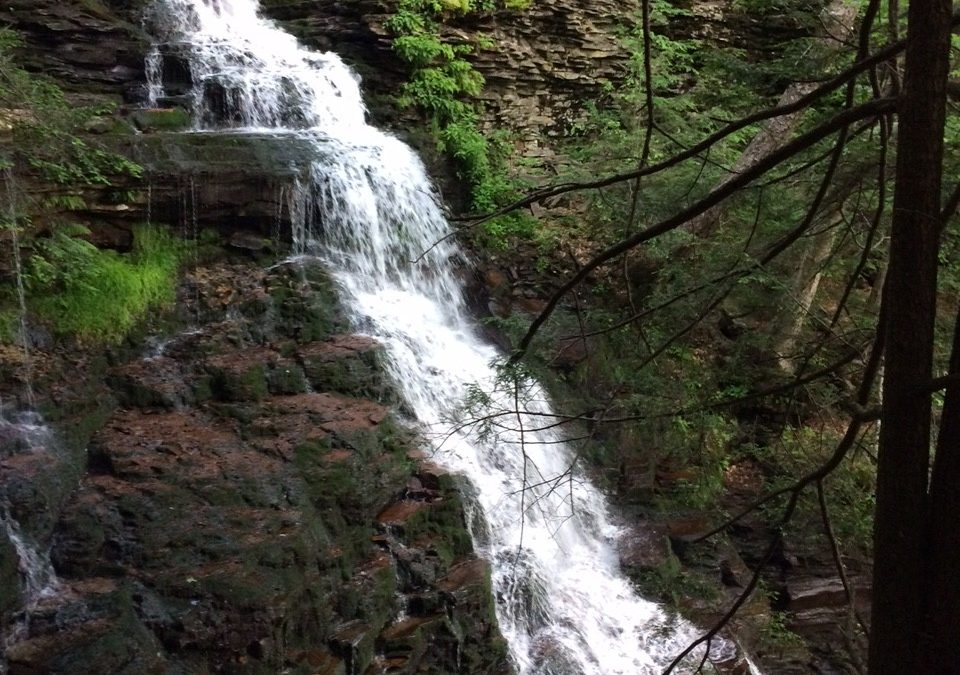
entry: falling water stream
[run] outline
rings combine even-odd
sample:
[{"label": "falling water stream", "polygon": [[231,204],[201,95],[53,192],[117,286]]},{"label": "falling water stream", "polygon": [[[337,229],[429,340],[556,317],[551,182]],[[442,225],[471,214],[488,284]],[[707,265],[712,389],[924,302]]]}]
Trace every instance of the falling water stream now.
[{"label": "falling water stream", "polygon": [[[319,258],[336,279],[357,328],[385,344],[391,374],[420,426],[438,436],[436,457],[443,465],[468,477],[483,524],[473,528],[477,547],[491,562],[499,623],[519,673],[526,675],[634,675],[658,672],[698,634],[692,626],[669,617],[655,604],[640,598],[619,568],[615,546],[620,530],[611,520],[604,496],[583,478],[567,474],[574,457],[556,429],[537,430],[551,412],[545,391],[533,380],[500,387],[494,363],[501,355],[475,333],[452,261],[462,258],[420,159],[401,141],[367,124],[358,78],[335,54],[311,52],[271,21],[261,17],[257,0],[156,0],[145,20],[157,43],[148,63],[148,89],[153,103],[163,95],[161,54],[174,53],[190,65],[196,133],[260,133],[311,141],[316,159],[286,191],[298,253]],[[502,422],[483,434],[477,425],[450,430],[460,404],[471,395],[480,406],[469,414]]]},{"label": "falling water stream", "polygon": [[26,293],[18,230],[18,220],[19,216],[17,200],[17,188],[14,173],[12,167],[8,166],[3,169],[3,178],[6,190],[7,207],[5,215],[5,225],[9,229],[18,305],[18,319],[17,323],[18,337],[23,353],[23,361],[24,397],[29,406],[34,406],[34,399],[29,334],[27,323]]},{"label": "falling water stream", "polygon": [[[25,533],[5,498],[0,498],[0,535],[6,538],[12,545],[16,554],[21,582],[21,604],[23,611],[0,632],[0,675],[5,672],[6,664],[4,657],[7,649],[28,634],[31,615],[41,604],[56,597],[61,592],[61,585],[50,560],[49,549],[42,548]],[[12,454],[47,452],[56,447],[54,435],[40,415],[32,411],[12,410],[0,402],[0,458]]]}]

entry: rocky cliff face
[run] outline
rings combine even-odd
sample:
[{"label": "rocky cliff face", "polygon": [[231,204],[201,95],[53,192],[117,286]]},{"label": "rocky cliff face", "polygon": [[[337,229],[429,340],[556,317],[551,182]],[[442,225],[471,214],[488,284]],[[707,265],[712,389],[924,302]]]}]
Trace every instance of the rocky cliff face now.
[{"label": "rocky cliff face", "polygon": [[260,264],[222,259],[192,268],[181,287],[179,327],[102,356],[61,346],[35,352],[37,401],[56,431],[39,443],[6,426],[0,447],[0,501],[28,544],[42,555],[47,549],[59,582],[24,608],[16,551],[0,536],[0,623],[6,640],[0,662],[11,673],[371,673],[508,673],[505,645],[497,630],[487,566],[473,555],[457,481],[426,460],[420,443],[393,418],[394,393],[379,368],[379,345],[348,333],[327,278],[320,270],[284,265],[265,272]]},{"label": "rocky cliff face", "polygon": [[[549,138],[557,135],[579,116],[585,103],[599,96],[606,82],[619,82],[624,77],[627,58],[620,43],[620,33],[639,10],[639,2],[557,0],[553,2],[534,2],[526,9],[472,14],[464,18],[448,17],[444,38],[452,44],[480,45],[486,41],[490,46],[477,49],[470,59],[487,83],[479,99],[483,110],[482,125],[486,132],[505,130],[515,134],[524,157],[550,156]],[[395,94],[406,73],[405,67],[392,52],[386,22],[397,3],[372,0],[333,3],[320,9],[315,3],[268,0],[263,3],[266,12],[281,21],[306,42],[318,48],[336,50],[363,75],[368,93],[375,99]],[[387,118],[398,125],[416,124],[415,117]]]},{"label": "rocky cliff face", "polygon": [[[254,253],[272,248],[288,226],[284,194],[298,157],[278,156],[268,139],[183,136],[183,115],[175,111],[141,112],[147,40],[138,21],[143,2],[13,1],[8,15],[25,38],[24,64],[55,77],[78,103],[116,103],[118,114],[90,125],[91,139],[121,150],[147,167],[144,179],[77,191],[85,206],[58,214],[40,200],[49,187],[35,176],[17,176],[35,198],[30,204],[36,230],[63,220],[89,225],[97,244],[128,248],[132,223],[167,223],[188,237],[202,227],[220,229],[230,253],[194,260],[181,288],[177,316],[157,321],[122,348],[106,350],[54,342],[40,330],[33,335],[32,375],[36,401],[54,433],[40,441],[26,439],[14,424],[0,428],[0,514],[19,524],[16,532],[0,528],[0,673],[280,672],[327,673],[508,673],[506,647],[496,626],[487,565],[472,553],[458,481],[425,460],[423,445],[393,418],[397,402],[379,367],[379,346],[350,334],[323,273],[283,267],[263,271],[270,259],[253,260]],[[23,545],[49,559],[60,582],[49,593],[29,598]],[[23,398],[23,353],[0,348],[0,401]],[[347,4],[330,7],[332,22]]]},{"label": "rocky cliff face", "polygon": [[[6,654],[11,672],[278,672],[504,672],[504,646],[495,628],[485,566],[472,555],[456,481],[421,460],[419,443],[404,433],[391,415],[392,395],[377,368],[377,346],[349,335],[322,276],[305,277],[287,267],[266,273],[259,264],[235,259],[199,265],[182,284],[182,317],[172,326],[153,326],[154,348],[142,340],[117,351],[65,350],[42,338],[36,371],[41,402],[60,439],[46,448],[0,437],[0,497],[62,577],[62,593],[25,613],[16,548],[0,531],[0,617],[6,630],[20,624],[22,633]],[[283,195],[298,157],[278,157],[268,139],[183,136],[177,111],[143,114],[143,59],[149,43],[139,22],[144,0],[8,0],[4,15],[26,39],[22,54],[28,67],[55,76],[79,102],[119,104],[117,119],[89,129],[96,137],[130,154],[148,169],[143,181],[83,191],[86,207],[66,213],[35,212],[37,227],[54,218],[84,222],[102,245],[126,248],[134,222],[164,222],[188,235],[197,228],[215,227],[240,250],[258,249],[289,226]],[[474,43],[481,32],[495,44],[475,54],[475,65],[488,81],[482,96],[485,128],[510,130],[527,156],[550,161],[550,138],[576,119],[583,105],[623,75],[626,61],[616,31],[638,2],[535,1],[528,10],[474,16],[447,26],[450,40]],[[374,117],[402,132],[414,132],[419,120],[388,105],[406,75],[383,26],[394,4],[380,0],[263,0],[264,9],[307,43],[340,53],[361,72]],[[547,289],[530,287],[538,276],[529,258],[530,269],[491,270],[482,287],[518,310],[537,310]],[[697,3],[681,31],[720,41],[739,39],[728,1]],[[798,597],[814,598],[796,609],[828,616],[835,584],[821,565],[824,592],[805,593],[804,578],[791,581]],[[10,400],[19,352],[0,352],[3,400]],[[42,195],[42,183],[25,183]]]},{"label": "rocky cliff face", "polygon": [[60,2],[56,0],[12,0],[3,6],[6,24],[21,34],[25,43],[20,55],[25,66],[54,78],[79,99],[86,101],[132,102],[142,98],[144,59],[148,43],[140,27],[140,13],[146,1],[104,0]]}]

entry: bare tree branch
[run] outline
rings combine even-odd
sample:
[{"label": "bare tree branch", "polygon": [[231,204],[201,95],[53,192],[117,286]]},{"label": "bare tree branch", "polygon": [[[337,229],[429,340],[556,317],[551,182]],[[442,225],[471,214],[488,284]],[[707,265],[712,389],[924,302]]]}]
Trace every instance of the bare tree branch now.
[{"label": "bare tree branch", "polygon": [[892,98],[873,100],[851,109],[845,110],[826,122],[803,134],[755,164],[732,180],[719,187],[701,200],[671,217],[620,241],[599,254],[589,261],[555,292],[539,315],[535,318],[510,361],[514,364],[524,355],[537,331],[552,314],[564,296],[583,281],[590,272],[627,251],[676,228],[725,199],[774,167],[819,142],[831,134],[846,128],[854,122],[872,117],[895,108],[895,102]]}]

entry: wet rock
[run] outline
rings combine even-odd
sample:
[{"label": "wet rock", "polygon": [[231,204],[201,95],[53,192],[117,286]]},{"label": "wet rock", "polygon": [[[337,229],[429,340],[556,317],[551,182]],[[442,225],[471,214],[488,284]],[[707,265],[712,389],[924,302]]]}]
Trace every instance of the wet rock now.
[{"label": "wet rock", "polygon": [[812,608],[835,607],[840,606],[846,603],[846,595],[840,578],[830,578],[826,579],[806,579],[788,583],[786,589],[787,600],[789,608],[794,611],[804,611]]},{"label": "wet rock", "polygon": [[344,660],[348,673],[362,673],[373,660],[376,631],[372,630],[370,626],[360,621],[356,621],[342,626],[331,639],[331,645],[335,652]]},{"label": "wet rock", "polygon": [[[181,289],[194,326],[156,342],[152,358],[142,359],[143,349],[131,350],[130,361],[113,366],[107,380],[123,407],[90,420],[102,425],[90,441],[84,476],[51,467],[48,457],[18,445],[4,460],[1,485],[18,512],[44,514],[28,526],[52,543],[51,558],[65,590],[31,614],[31,625],[12,652],[11,672],[207,672],[264,673],[285,670],[343,675],[368,668],[400,668],[393,672],[454,672],[461,658],[470,672],[506,672],[507,658],[493,618],[493,599],[485,576],[451,582],[450,564],[473,552],[455,480],[428,466],[415,476],[408,456],[419,444],[415,435],[399,427],[384,404],[339,390],[309,393],[300,359],[311,353],[330,362],[361,360],[365,376],[385,383],[371,355],[380,348],[364,339],[331,332],[340,314],[324,274],[280,267],[268,273],[239,264],[210,263],[191,270]],[[20,610],[18,564],[5,537],[0,538],[0,628]],[[446,617],[419,632],[423,639],[402,656],[397,636],[380,638],[403,608],[408,614]],[[103,372],[76,368],[70,382],[58,384],[56,400],[67,402],[89,392],[82,377]],[[403,518],[391,514],[407,503],[418,504]],[[59,502],[55,510],[40,505],[50,494]]]},{"label": "wet rock", "polygon": [[348,335],[336,335],[327,341],[310,343],[302,346],[298,351],[298,356],[308,379],[314,388],[321,391],[339,391],[359,396],[367,396],[379,400],[389,400],[391,393],[391,386],[386,380],[380,365],[382,347],[374,340],[362,336]]},{"label": "wet rock", "polygon": [[435,624],[444,620],[442,615],[411,617],[394,624],[382,632],[379,638],[379,649],[386,659],[396,662],[401,661],[405,665],[418,663],[430,645],[430,634]]},{"label": "wet rock", "polygon": [[630,527],[628,532],[618,543],[620,562],[627,572],[632,574],[647,572],[672,562],[674,558],[666,528],[662,526],[641,521],[637,525]]},{"label": "wet rock", "polygon": [[228,401],[255,401],[265,398],[269,391],[267,380],[268,368],[279,360],[279,354],[267,348],[253,348],[217,356],[207,361],[206,369],[212,378],[211,386],[216,397]]},{"label": "wet rock", "polygon": [[403,500],[390,505],[377,516],[376,521],[379,525],[389,527],[402,527],[407,521],[421,510],[430,506],[426,503],[421,501]]},{"label": "wet rock", "polygon": [[5,536],[0,536],[0,625],[7,625],[11,620],[13,615],[20,607],[22,602],[20,584],[19,562],[16,550],[10,540]]},{"label": "wet rock", "polygon": [[298,652],[291,654],[289,663],[306,670],[314,675],[347,675],[346,665],[343,660],[336,657],[328,651],[320,649],[314,649],[306,651]]},{"label": "wet rock", "polygon": [[192,126],[191,116],[184,110],[179,108],[166,108],[164,109],[151,109],[137,110],[131,113],[130,118],[138,130],[145,132],[173,132],[186,130]]},{"label": "wet rock", "polygon": [[267,374],[267,386],[270,393],[275,394],[295,394],[306,393],[309,389],[309,384],[302,368],[291,359],[281,359],[273,363]]},{"label": "wet rock", "polygon": [[27,45],[38,46],[24,51],[25,61],[29,67],[64,81],[74,90],[80,89],[84,95],[115,99],[139,95],[143,76],[143,56],[146,52],[147,40],[140,27],[139,15],[143,2],[109,2],[93,4],[55,0],[11,0],[5,4],[5,20],[16,30],[24,34]]},{"label": "wet rock", "polygon": [[271,241],[255,232],[247,231],[237,231],[232,233],[228,242],[230,246],[237,249],[255,252],[263,251],[271,247]]},{"label": "wet rock", "polygon": [[192,399],[192,388],[187,384],[183,370],[178,362],[168,357],[159,356],[129,363],[115,369],[111,375],[111,382],[121,404],[130,407],[151,407],[174,408],[184,405]]}]

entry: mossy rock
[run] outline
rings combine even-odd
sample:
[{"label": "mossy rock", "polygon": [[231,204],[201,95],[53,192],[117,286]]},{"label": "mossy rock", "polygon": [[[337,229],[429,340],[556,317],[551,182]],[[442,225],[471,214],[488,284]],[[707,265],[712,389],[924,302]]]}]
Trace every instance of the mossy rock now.
[{"label": "mossy rock", "polygon": [[[397,576],[393,563],[385,552],[377,551],[373,558],[362,561],[353,567],[353,577],[338,590],[337,599],[339,615],[347,620],[361,620],[376,632],[380,631],[396,613]],[[369,530],[367,547],[369,553]]]},{"label": "mossy rock", "polygon": [[300,366],[290,362],[280,362],[268,372],[267,379],[267,385],[270,393],[277,394],[295,394],[307,392],[309,387],[306,377],[303,370]]},{"label": "mossy rock", "polygon": [[138,130],[145,132],[171,132],[182,131],[190,128],[192,124],[192,119],[189,113],[179,108],[170,108],[166,109],[154,109],[138,110],[131,113],[131,119]]},{"label": "mossy rock", "polygon": [[273,306],[273,314],[277,333],[302,344],[326,340],[336,333],[348,329],[349,325],[339,301],[336,287],[328,273],[318,265],[305,264],[278,268],[270,280],[268,292]]},{"label": "mossy rock", "polygon": [[69,509],[59,521],[55,535],[55,544],[51,550],[51,558],[59,573],[78,577],[95,575],[98,571],[99,560],[106,538],[103,523],[97,513],[88,508]]},{"label": "mossy rock", "polygon": [[473,544],[464,520],[464,509],[461,497],[454,491],[448,491],[440,500],[430,503],[428,507],[421,509],[412,515],[402,526],[405,540],[438,557],[445,566],[450,565],[456,558],[474,553]]},{"label": "mossy rock", "polygon": [[434,636],[438,623],[442,623],[444,619],[442,615],[422,617],[409,617],[387,628],[380,636],[378,640],[378,650],[388,659],[404,659],[408,668],[412,669],[416,667],[429,648],[435,643]]},{"label": "mossy rock", "polygon": [[340,627],[331,640],[331,645],[335,652],[345,661],[347,672],[352,673],[364,673],[372,662],[375,654],[375,642],[379,629],[375,629],[362,621],[353,621]]},{"label": "mossy rock", "polygon": [[459,560],[451,567],[446,576],[437,581],[437,587],[447,599],[447,616],[451,633],[456,639],[459,658],[459,671],[478,674],[510,672],[507,645],[498,630],[489,564],[484,560],[469,556]]},{"label": "mossy rock", "polygon": [[[7,652],[8,661],[16,665],[15,672],[80,673],[115,673],[119,675],[135,675],[170,672],[170,667],[163,655],[163,650],[156,638],[138,619],[130,589],[122,587],[113,591],[87,597],[80,603],[69,602],[57,607],[52,615],[43,617],[44,621],[38,621],[40,634],[33,639],[13,645]],[[43,631],[53,631],[48,636]]]},{"label": "mossy rock", "polygon": [[380,402],[396,403],[396,397],[382,364],[382,347],[371,340],[357,336],[336,336],[326,342],[305,345],[298,353],[306,376],[314,388],[319,391],[334,391],[354,396],[371,398]]},{"label": "mossy rock", "polygon": [[[353,523],[370,523],[381,507],[390,501],[409,474],[409,468],[398,458],[382,454],[371,459],[364,458],[364,454],[337,443],[326,453],[313,444],[303,444],[295,450],[295,461],[301,474],[307,483],[309,493],[316,507],[327,516],[328,512],[333,512],[332,519],[342,518]],[[377,434],[366,431],[365,435],[373,450],[378,446]],[[351,439],[356,442],[359,433]]]},{"label": "mossy rock", "polygon": [[0,529],[0,626],[6,625],[13,614],[19,609],[21,602],[21,595],[18,557],[15,548],[6,536],[6,532]]},{"label": "mossy rock", "polygon": [[231,402],[257,401],[266,397],[269,392],[267,380],[267,369],[264,363],[252,363],[230,368],[212,367],[211,372],[212,377],[211,388],[217,398]]}]

